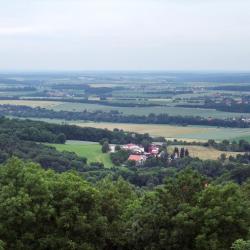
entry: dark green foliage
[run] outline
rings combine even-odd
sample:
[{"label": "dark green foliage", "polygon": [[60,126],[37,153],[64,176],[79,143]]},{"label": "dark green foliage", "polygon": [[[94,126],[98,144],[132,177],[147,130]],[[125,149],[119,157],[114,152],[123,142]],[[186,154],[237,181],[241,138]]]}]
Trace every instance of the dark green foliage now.
[{"label": "dark green foliage", "polygon": [[64,144],[66,140],[66,138],[65,134],[61,133],[57,135],[55,139],[55,143],[62,144]]},{"label": "dark green foliage", "polygon": [[130,154],[128,151],[122,150],[118,150],[120,151],[117,151],[113,153],[112,152],[110,156],[113,163],[118,166],[119,165],[120,165],[127,161],[128,158]]},{"label": "dark green foliage", "polygon": [[14,158],[5,165],[0,167],[0,249],[17,250],[73,249],[96,250],[145,250],[181,250],[229,250],[231,246],[237,250],[246,250],[249,243],[250,211],[249,181],[241,187],[236,184],[229,183],[222,185],[217,185],[210,183],[203,177],[189,168],[168,179],[164,185],[155,190],[149,191],[138,190],[119,177],[115,180],[110,176],[101,180],[94,186],[75,173],[70,172],[59,174],[51,170],[47,171],[32,163],[25,163]]},{"label": "dark green foliage", "polygon": [[240,239],[236,241],[235,241],[232,246],[232,250],[249,250],[250,248],[250,240],[246,241],[242,240],[244,239]]},{"label": "dark green foliage", "polygon": [[51,168],[59,172],[67,171],[73,169],[79,171],[85,171],[86,167],[87,159],[82,157],[77,156],[75,153],[67,152],[58,152],[55,148],[51,147],[41,144],[30,141],[24,141],[12,136],[0,134],[0,163],[5,161],[12,156],[16,156],[20,158],[28,160],[32,160],[40,164],[45,168]]},{"label": "dark green foliage", "polygon": [[62,125],[46,123],[46,122],[26,120],[12,119],[1,117],[0,120],[0,134],[3,134],[17,137],[22,140],[26,140],[39,142],[58,143],[64,143],[66,139],[71,140],[96,141],[95,142],[101,141],[102,143],[106,141],[110,143],[124,144],[129,143],[141,143],[144,139],[152,143],[152,138],[147,134],[141,134],[125,132],[121,130],[115,129],[112,131],[105,129],[100,129],[88,127],[80,127],[72,125]]},{"label": "dark green foliage", "polygon": [[25,164],[17,160],[13,159],[5,166],[0,168],[0,237],[6,245],[6,249],[10,250],[21,249],[25,250],[32,249],[97,249],[101,249],[104,243],[105,232],[107,228],[106,218],[100,214],[97,201],[99,196],[99,192],[78,176],[74,174],[70,173],[58,175],[53,172],[46,172],[42,170],[36,165],[32,164]]},{"label": "dark green foliage", "polygon": [[109,144],[107,141],[105,141],[102,146],[102,152],[104,153],[108,153],[110,149]]}]

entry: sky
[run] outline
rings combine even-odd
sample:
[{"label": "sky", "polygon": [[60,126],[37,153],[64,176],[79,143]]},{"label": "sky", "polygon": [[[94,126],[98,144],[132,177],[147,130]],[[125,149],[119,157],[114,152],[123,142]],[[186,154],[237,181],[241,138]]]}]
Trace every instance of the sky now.
[{"label": "sky", "polygon": [[27,71],[52,70],[190,70],[243,71],[250,71],[250,0],[7,0],[0,0],[0,71],[9,70],[23,70]]}]

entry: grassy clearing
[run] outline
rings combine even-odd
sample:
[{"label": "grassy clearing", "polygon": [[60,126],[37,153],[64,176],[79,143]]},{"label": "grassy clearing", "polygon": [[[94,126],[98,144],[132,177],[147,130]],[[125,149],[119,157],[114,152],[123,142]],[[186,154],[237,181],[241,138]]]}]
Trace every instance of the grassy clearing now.
[{"label": "grassy clearing", "polygon": [[99,162],[103,163],[105,167],[110,167],[113,165],[110,159],[110,158],[109,154],[103,154],[101,151],[101,147],[102,146],[97,143],[80,142],[74,141],[70,141],[65,144],[48,144],[55,147],[56,147],[57,150],[62,151],[66,151],[73,152],[82,157],[86,157],[88,159],[88,163],[95,162]]},{"label": "grassy clearing", "polygon": [[[242,154],[238,152],[230,152],[220,151],[213,148],[200,146],[176,146],[179,148],[183,147],[188,148],[189,152],[191,157],[198,157],[201,159],[205,160],[210,159],[215,160],[219,158],[221,154],[225,153],[228,158],[231,154],[231,156],[235,156],[238,154]],[[175,146],[169,146],[168,149],[169,153],[172,153]]]}]

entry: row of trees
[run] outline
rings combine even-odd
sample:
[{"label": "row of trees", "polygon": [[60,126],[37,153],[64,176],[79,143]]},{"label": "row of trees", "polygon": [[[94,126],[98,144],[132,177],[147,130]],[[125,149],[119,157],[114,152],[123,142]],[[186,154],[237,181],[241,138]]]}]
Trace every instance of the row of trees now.
[{"label": "row of trees", "polygon": [[205,146],[210,146],[222,151],[226,151],[241,152],[250,152],[250,143],[245,140],[242,139],[237,142],[235,141],[230,142],[229,140],[224,140],[221,142],[217,142],[213,140],[208,140],[208,142],[203,144]]},{"label": "row of trees", "polygon": [[73,249],[96,250],[126,250],[131,249],[140,250],[144,249],[171,250],[227,250],[231,248],[241,250],[247,250],[249,245],[250,211],[250,181],[246,182],[241,186],[232,183],[222,184],[209,183],[208,179],[189,169],[182,171],[175,176],[167,179],[163,186],[151,191],[139,190],[120,178],[115,181],[107,178],[97,182],[94,186],[75,173],[69,173],[58,174],[52,171],[45,171],[35,164],[31,163],[25,163],[16,159],[12,159],[5,165],[0,167],[0,249],[17,250]]},{"label": "row of trees", "polygon": [[[196,104],[192,105],[188,104],[183,104],[177,105],[178,107],[191,108],[213,109],[220,111],[226,112],[245,113],[250,113],[250,107],[249,103],[237,103],[236,101],[232,100],[231,99],[230,105],[224,102],[223,101],[218,103],[213,100],[208,99],[204,104]],[[249,87],[250,89],[250,86],[248,86]]]}]

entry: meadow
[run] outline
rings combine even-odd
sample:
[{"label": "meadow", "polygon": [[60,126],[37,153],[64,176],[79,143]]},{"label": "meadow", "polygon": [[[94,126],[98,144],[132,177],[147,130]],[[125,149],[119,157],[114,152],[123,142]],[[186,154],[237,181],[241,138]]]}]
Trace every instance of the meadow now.
[{"label": "meadow", "polygon": [[86,157],[88,161],[88,163],[95,162],[99,162],[103,163],[105,167],[109,167],[113,166],[112,162],[111,162],[109,154],[106,154],[102,153],[100,144],[96,143],[73,141],[67,141],[66,144],[49,144],[50,146],[54,146],[57,150],[62,151],[66,151],[73,152],[82,157]]}]

